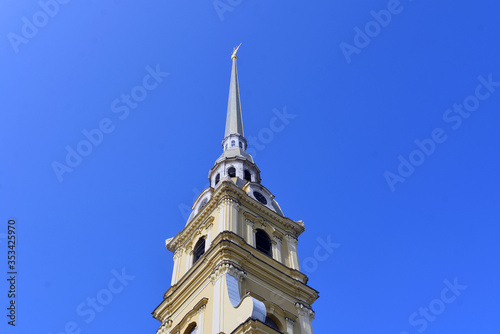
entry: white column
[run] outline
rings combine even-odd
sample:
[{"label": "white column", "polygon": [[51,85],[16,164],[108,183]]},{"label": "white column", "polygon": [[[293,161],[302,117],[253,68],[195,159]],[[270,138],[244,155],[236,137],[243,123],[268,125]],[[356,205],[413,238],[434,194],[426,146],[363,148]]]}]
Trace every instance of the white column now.
[{"label": "white column", "polygon": [[211,243],[212,243],[212,239],[211,237],[213,224],[210,224],[210,225],[206,227],[207,232],[207,236],[205,240],[205,252],[207,252],[210,247]]},{"label": "white column", "polygon": [[197,329],[197,333],[202,334],[204,333],[204,314],[206,307],[206,305],[204,305],[200,307],[198,311],[199,314],[198,319]]},{"label": "white column", "polygon": [[246,237],[246,242],[253,247],[257,246],[256,245],[255,240],[255,234],[254,229],[253,227],[254,223],[248,219],[246,219],[246,230],[247,228]]},{"label": "white column", "polygon": [[278,261],[281,262],[282,262],[281,243],[282,239],[275,235],[274,234],[272,244],[273,258]]},{"label": "white column", "polygon": [[294,329],[293,329],[295,321],[287,317],[285,318],[286,322],[286,333],[289,334],[294,334]]},{"label": "white column", "polygon": [[186,250],[186,263],[185,272],[186,274],[191,267],[192,265],[192,254],[193,254],[191,246],[189,246]]},{"label": "white column", "polygon": [[301,329],[301,334],[313,334],[312,323],[313,318],[314,320],[314,311],[311,309],[302,304],[299,303],[295,304],[299,315],[299,321]]},{"label": "white column", "polygon": [[232,233],[238,234],[239,211],[239,204],[234,200],[230,200],[228,209],[229,209],[228,225],[228,230],[234,232]]},{"label": "white column", "polygon": [[298,241],[297,240],[294,236],[290,235],[286,235],[288,250],[288,254],[290,263],[290,267],[293,269],[300,270],[300,268],[297,251],[297,245]]},{"label": "white column", "polygon": [[220,333],[223,329],[223,317],[224,309],[223,286],[223,282],[224,274],[217,271],[211,276],[211,280],[214,287],[213,291],[213,295],[212,326],[212,333]]},{"label": "white column", "polygon": [[174,263],[172,275],[171,285],[173,285],[177,283],[178,279],[179,269],[180,263],[180,259],[182,252],[183,251],[179,249],[177,250],[176,250],[173,257]]},{"label": "white column", "polygon": [[219,232],[226,231],[231,231],[238,234],[238,217],[239,205],[236,200],[230,197],[225,197],[222,201],[220,207],[220,219]]},{"label": "white column", "polygon": [[226,204],[224,200],[223,199],[217,209],[219,218],[218,221],[218,234],[222,233],[222,230],[223,232],[225,226],[224,225],[226,221],[226,217],[225,219],[226,213],[226,209],[225,211]]}]

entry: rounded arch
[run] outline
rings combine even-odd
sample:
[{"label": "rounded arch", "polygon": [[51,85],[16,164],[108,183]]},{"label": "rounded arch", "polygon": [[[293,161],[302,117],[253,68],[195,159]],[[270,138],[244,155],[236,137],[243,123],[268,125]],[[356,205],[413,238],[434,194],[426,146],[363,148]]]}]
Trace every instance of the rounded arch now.
[{"label": "rounded arch", "polygon": [[189,324],[184,332],[184,334],[197,334],[197,326],[196,322],[193,322]]},{"label": "rounded arch", "polygon": [[229,176],[230,177],[236,177],[236,171],[235,167],[232,166],[228,168],[227,173]]},{"label": "rounded arch", "polygon": [[220,173],[218,173],[215,178],[215,185],[217,185],[220,181]]},{"label": "rounded arch", "polygon": [[207,204],[208,200],[208,198],[204,198],[202,202],[200,203],[198,208],[198,212],[201,211],[202,208]]},{"label": "rounded arch", "polygon": [[266,316],[265,323],[270,327],[278,331],[281,331],[282,328],[281,323],[273,314],[269,314],[269,312]]},{"label": "rounded arch", "polygon": [[255,236],[256,245],[256,249],[265,254],[272,257],[272,245],[271,240],[267,233],[263,230],[261,229],[257,229]]}]

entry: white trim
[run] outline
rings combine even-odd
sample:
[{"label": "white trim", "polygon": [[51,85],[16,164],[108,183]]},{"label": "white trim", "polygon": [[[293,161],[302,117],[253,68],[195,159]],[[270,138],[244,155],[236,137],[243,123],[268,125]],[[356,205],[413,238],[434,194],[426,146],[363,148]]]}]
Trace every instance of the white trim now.
[{"label": "white trim", "polygon": [[184,311],[190,303],[198,297],[198,296],[204,289],[209,283],[210,285],[210,281],[211,280],[207,279],[205,284],[199,288],[198,293],[197,293],[191,296],[192,297],[188,299],[182,308],[178,309],[179,310],[170,317],[170,318],[172,321]]},{"label": "white trim", "polygon": [[[270,290],[270,291],[274,291],[277,290],[270,285],[266,283],[264,284],[252,278],[252,276],[247,275],[246,278],[247,279],[252,281],[261,286]],[[282,295],[279,295],[280,297],[289,302],[293,304],[294,304],[298,301],[289,299]]]}]

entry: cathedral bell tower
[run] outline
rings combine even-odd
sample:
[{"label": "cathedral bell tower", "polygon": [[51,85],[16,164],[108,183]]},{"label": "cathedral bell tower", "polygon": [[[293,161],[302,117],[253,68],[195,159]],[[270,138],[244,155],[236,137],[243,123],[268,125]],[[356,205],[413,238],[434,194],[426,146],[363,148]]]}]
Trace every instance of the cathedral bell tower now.
[{"label": "cathedral bell tower", "polygon": [[170,286],[163,296],[163,300],[151,314],[162,323],[156,334],[282,333],[295,334],[313,334],[312,323],[315,314],[311,306],[318,297],[318,292],[307,285],[307,276],[300,271],[297,249],[298,236],[304,231],[304,223],[285,217],[272,193],[261,184],[260,171],[247,151],[247,142],[244,136],[237,70],[237,46],[231,55],[232,66],[225,133],[222,143],[223,152],[209,172],[210,187],[201,192],[192,207],[192,212],[184,228],[174,237],[166,240],[166,248],[173,253],[174,266]]}]

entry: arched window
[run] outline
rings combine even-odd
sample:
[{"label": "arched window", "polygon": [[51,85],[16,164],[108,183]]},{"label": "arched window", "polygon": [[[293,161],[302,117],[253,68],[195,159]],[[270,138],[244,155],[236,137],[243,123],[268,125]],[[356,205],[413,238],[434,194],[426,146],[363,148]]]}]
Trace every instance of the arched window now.
[{"label": "arched window", "polygon": [[256,249],[265,254],[269,256],[272,256],[272,246],[271,241],[269,237],[266,232],[258,228],[255,236],[256,238]]},{"label": "arched window", "polygon": [[198,211],[202,211],[200,210],[207,204],[208,200],[206,197],[200,204],[198,210]]},{"label": "arched window", "polygon": [[265,324],[266,324],[270,327],[278,331],[279,331],[279,328],[275,321],[271,318],[267,316],[266,315]]},{"label": "arched window", "polygon": [[196,244],[193,251],[193,266],[199,259],[204,254],[205,250],[205,240],[204,238],[200,238],[200,239]]},{"label": "arched window", "polygon": [[196,323],[192,322],[194,323],[192,323],[187,327],[186,331],[183,332],[186,334],[196,334],[197,332],[197,327]]},{"label": "arched window", "polygon": [[247,170],[245,170],[244,175],[245,180],[250,181],[251,181],[251,173]]},{"label": "arched window", "polygon": [[231,144],[232,147],[235,146],[235,140],[233,140],[232,139]]},{"label": "arched window", "polygon": [[236,177],[236,171],[234,167],[230,167],[228,170],[228,173],[229,177]]},{"label": "arched window", "polygon": [[215,185],[217,185],[220,181],[220,173],[218,173],[215,178]]},{"label": "arched window", "polygon": [[243,146],[242,142],[239,142],[239,147],[242,148],[243,148]]}]

